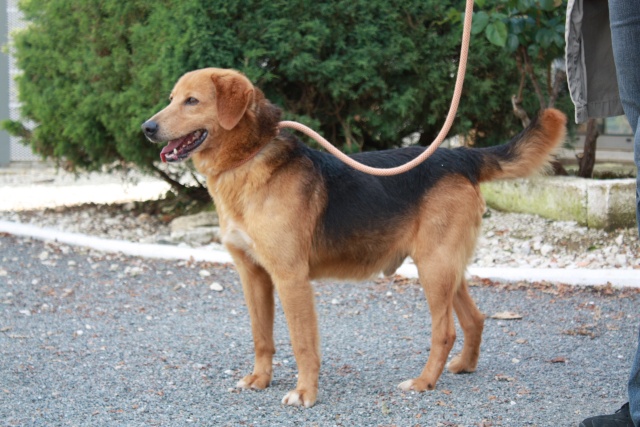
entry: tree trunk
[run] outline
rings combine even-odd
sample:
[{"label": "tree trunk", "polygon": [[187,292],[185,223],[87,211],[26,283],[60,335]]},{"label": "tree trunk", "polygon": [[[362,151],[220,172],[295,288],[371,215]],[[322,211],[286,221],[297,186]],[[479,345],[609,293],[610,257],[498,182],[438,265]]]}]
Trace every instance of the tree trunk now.
[{"label": "tree trunk", "polygon": [[583,153],[577,154],[578,163],[579,167],[577,175],[584,178],[592,178],[595,163],[596,145],[597,139],[599,135],[596,119],[588,119],[587,126],[587,130],[584,143]]},{"label": "tree trunk", "polygon": [[525,129],[530,123],[530,119],[525,109],[521,106],[522,98],[513,95],[511,100],[514,114],[521,122]]},{"label": "tree trunk", "polygon": [[176,193],[197,201],[202,202],[210,201],[211,199],[209,194],[207,188],[198,181],[199,186],[189,186],[181,184],[180,182],[174,179],[168,174],[154,165],[151,165],[151,167],[159,177],[169,184]]}]

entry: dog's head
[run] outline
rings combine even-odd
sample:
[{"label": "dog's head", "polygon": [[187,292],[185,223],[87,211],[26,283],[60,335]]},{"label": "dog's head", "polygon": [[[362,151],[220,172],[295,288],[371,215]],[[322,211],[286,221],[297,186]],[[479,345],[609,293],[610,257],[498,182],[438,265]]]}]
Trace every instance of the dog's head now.
[{"label": "dog's head", "polygon": [[[142,128],[145,135],[152,143],[168,143],[162,150],[160,155],[163,162],[179,162],[187,159],[193,154],[214,146],[218,136],[223,132],[234,130],[246,116],[249,110],[253,108],[258,91],[246,77],[237,71],[214,68],[208,68],[189,72],[182,76],[175,85],[170,95],[170,102],[168,106],[143,123]],[[258,98],[263,98],[261,91]]]}]

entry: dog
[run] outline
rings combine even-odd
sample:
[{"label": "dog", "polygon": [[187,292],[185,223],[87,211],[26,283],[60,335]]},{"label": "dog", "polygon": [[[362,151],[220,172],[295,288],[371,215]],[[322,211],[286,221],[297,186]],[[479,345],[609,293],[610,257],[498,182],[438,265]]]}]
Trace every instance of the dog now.
[{"label": "dog", "polygon": [[[478,363],[484,318],[469,293],[464,273],[474,251],[485,206],[478,184],[487,181],[528,176],[545,168],[565,135],[566,115],[555,109],[542,110],[527,128],[504,145],[485,148],[439,149],[421,165],[401,175],[380,178],[354,170],[327,153],[311,149],[290,134],[277,129],[282,112],[239,71],[209,68],[186,73],[177,81],[171,93],[169,105],[141,125],[150,142],[167,144],[160,152],[163,162],[181,162],[191,157],[197,170],[204,175],[219,216],[222,240],[236,263],[250,317],[255,350],[254,370],[238,382],[237,387],[245,389],[265,389],[272,379],[274,304],[274,292],[278,294],[284,310],[299,374],[296,387],[284,396],[282,404],[310,407],[316,402],[321,361],[318,325],[311,280],[321,278],[363,280],[383,273],[391,276],[407,257],[413,258],[432,315],[431,354],[419,376],[398,384],[402,390],[432,391],[442,373],[455,340],[454,311],[464,334],[463,350],[447,364],[452,373],[474,372]],[[396,167],[418,156],[425,148],[411,147],[353,154],[356,160],[373,167]]]}]

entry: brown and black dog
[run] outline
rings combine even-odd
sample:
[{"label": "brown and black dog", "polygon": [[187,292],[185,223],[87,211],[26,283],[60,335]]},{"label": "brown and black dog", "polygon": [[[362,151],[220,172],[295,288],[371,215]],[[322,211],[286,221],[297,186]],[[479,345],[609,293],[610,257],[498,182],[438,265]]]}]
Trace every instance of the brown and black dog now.
[{"label": "brown and black dog", "polygon": [[[432,316],[432,342],[428,360],[420,375],[399,384],[400,389],[421,391],[434,389],[455,340],[454,310],[464,333],[463,351],[449,362],[448,369],[454,373],[475,371],[478,361],[484,318],[469,294],[465,276],[465,269],[473,253],[485,207],[478,183],[485,181],[528,176],[547,166],[551,154],[564,138],[566,117],[554,108],[542,111],[523,132],[504,145],[481,149],[440,149],[419,166],[399,176],[377,177],[358,172],[326,153],[313,150],[288,133],[277,131],[281,113],[241,72],[212,68],[190,72],[181,77],[171,92],[170,104],[142,125],[145,135],[153,142],[169,142],[160,154],[164,162],[178,162],[192,157],[196,167],[205,177],[220,218],[222,239],[237,266],[250,316],[255,349],[255,369],[238,383],[240,388],[262,389],[268,386],[272,377],[274,306],[274,289],[282,302],[299,371],[297,386],[283,397],[283,404],[311,406],[316,402],[320,364],[320,342],[311,280],[324,277],[362,280],[382,273],[390,276],[407,256],[415,261]],[[419,155],[425,148],[412,147],[353,155],[359,162],[376,167],[395,167]]]}]

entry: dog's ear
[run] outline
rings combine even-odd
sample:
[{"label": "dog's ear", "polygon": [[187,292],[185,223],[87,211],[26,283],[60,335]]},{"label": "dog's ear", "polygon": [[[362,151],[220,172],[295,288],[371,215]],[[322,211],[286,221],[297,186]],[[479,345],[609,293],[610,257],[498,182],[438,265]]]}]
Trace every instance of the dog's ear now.
[{"label": "dog's ear", "polygon": [[216,103],[219,123],[225,130],[231,130],[239,123],[253,99],[254,93],[253,86],[244,76],[240,75],[227,74],[225,75],[212,75],[212,79],[216,90]]}]

